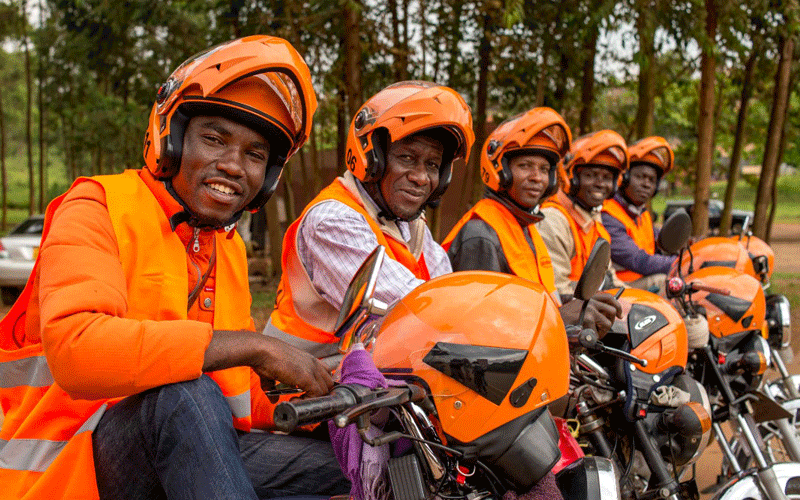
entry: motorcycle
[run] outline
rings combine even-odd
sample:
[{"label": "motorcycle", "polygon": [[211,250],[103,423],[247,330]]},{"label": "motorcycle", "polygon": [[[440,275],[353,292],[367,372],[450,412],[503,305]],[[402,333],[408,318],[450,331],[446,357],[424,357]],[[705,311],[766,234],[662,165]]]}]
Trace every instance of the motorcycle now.
[{"label": "motorcycle", "polygon": [[[740,234],[727,237],[716,237],[706,238],[694,244],[682,254],[680,266],[682,274],[687,275],[697,270],[712,266],[728,267],[753,277],[759,281],[765,293],[769,287],[771,275],[774,270],[774,253],[767,243],[753,235],[749,229],[750,217],[745,220]],[[779,377],[768,384],[766,391],[774,399],[782,403],[787,410],[795,415],[800,407],[800,377],[791,375],[785,366],[794,358],[790,347],[791,335],[791,325],[790,304],[786,296],[775,294],[765,294],[768,339],[771,350],[771,363]],[[800,461],[800,456],[792,455],[793,460]]]},{"label": "motorcycle", "polygon": [[[425,282],[390,308],[371,296],[383,252],[381,246],[352,280],[336,329],[341,353],[363,345],[389,385],[373,389],[357,384],[339,384],[329,396],[281,403],[275,410],[275,422],[279,429],[289,433],[297,426],[331,419],[340,430],[354,424],[361,440],[371,447],[392,446],[387,456],[387,486],[394,500],[420,500],[433,497],[476,500],[522,494],[543,486],[559,458],[559,434],[547,406],[567,393],[569,381],[568,340],[557,308],[542,286],[510,275],[476,271],[454,273]],[[586,456],[560,470],[555,480],[564,498],[619,499],[615,469],[608,459]],[[605,266],[591,265],[583,287],[589,297],[598,289]],[[378,431],[372,421],[383,417],[383,424]]]},{"label": "motorcycle", "polygon": [[[686,478],[681,473],[697,460],[709,442],[711,431],[710,406],[703,386],[684,373],[688,352],[688,340],[686,327],[678,311],[664,298],[644,290],[627,288],[610,290],[623,308],[623,318],[616,321],[602,341],[579,339],[574,353],[572,373],[574,410],[573,417],[590,454],[612,458],[623,472],[620,479],[624,498],[646,499],[655,498],[694,498],[699,495],[694,477]],[[689,237],[685,211],[673,216],[662,228],[659,245],[673,254]]]},{"label": "motorcycle", "polygon": [[[712,428],[726,460],[720,478],[729,480],[715,498],[738,498],[732,492],[747,492],[759,498],[782,499],[793,493],[794,484],[800,480],[800,463],[777,464],[762,440],[766,427],[756,425],[770,423],[793,459],[800,451],[796,434],[788,419],[791,415],[759,389],[766,367],[770,364],[773,350],[767,341],[766,304],[760,282],[750,275],[728,266],[724,262],[741,262],[752,265],[748,255],[744,261],[740,256],[745,250],[740,246],[728,247],[729,255],[724,254],[715,238],[709,238],[691,246],[680,258],[676,276],[670,278],[667,285],[667,297],[673,300],[685,317],[705,317],[710,335],[708,343],[690,352],[687,368],[694,378],[704,385],[712,399]],[[720,424],[730,420],[738,430],[738,437],[728,440]],[[716,246],[715,261],[696,259],[707,255],[707,249]]]}]

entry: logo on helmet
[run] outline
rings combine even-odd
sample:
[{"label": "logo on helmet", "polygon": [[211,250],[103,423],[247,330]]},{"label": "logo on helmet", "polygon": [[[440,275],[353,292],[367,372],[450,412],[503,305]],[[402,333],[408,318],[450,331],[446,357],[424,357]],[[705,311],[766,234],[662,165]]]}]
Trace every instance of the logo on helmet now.
[{"label": "logo on helmet", "polygon": [[649,325],[655,322],[657,318],[656,317],[655,315],[651,315],[644,318],[638,322],[634,325],[635,330],[641,330],[648,326]]}]

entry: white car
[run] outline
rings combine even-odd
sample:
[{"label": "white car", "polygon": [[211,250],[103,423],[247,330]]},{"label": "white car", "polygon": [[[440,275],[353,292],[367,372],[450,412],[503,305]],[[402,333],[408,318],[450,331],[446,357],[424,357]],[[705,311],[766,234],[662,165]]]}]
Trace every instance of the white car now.
[{"label": "white car", "polygon": [[0,289],[3,301],[7,306],[14,302],[20,291],[26,284],[38,254],[44,222],[44,215],[33,215],[14,228],[4,237],[0,238]]}]

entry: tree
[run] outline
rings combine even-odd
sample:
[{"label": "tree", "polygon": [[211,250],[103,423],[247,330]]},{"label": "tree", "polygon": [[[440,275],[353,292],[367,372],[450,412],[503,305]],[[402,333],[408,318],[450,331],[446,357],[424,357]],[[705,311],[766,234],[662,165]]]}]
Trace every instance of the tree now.
[{"label": "tree", "polygon": [[768,223],[768,211],[771,203],[776,203],[772,197],[773,185],[776,181],[780,159],[779,154],[790,92],[789,84],[794,47],[794,39],[791,35],[782,38],[780,44],[780,58],[775,77],[772,110],[762,164],[762,168],[755,202],[753,232],[755,236],[765,239],[769,230]]},{"label": "tree", "polygon": [[739,100],[739,108],[733,146],[728,169],[726,190],[724,198],[724,205],[719,230],[720,234],[726,234],[730,231],[732,219],[733,199],[739,177],[742,150],[745,136],[744,132],[749,104],[753,89],[753,78],[756,61],[761,50],[760,39],[756,39],[743,71],[741,94]]},{"label": "tree", "polygon": [[705,36],[701,59],[701,71],[698,131],[698,155],[693,214],[693,236],[703,236],[708,231],[708,206],[710,190],[710,178],[713,160],[715,87],[716,77],[716,61],[714,40],[717,32],[717,8],[715,0],[705,0]]}]

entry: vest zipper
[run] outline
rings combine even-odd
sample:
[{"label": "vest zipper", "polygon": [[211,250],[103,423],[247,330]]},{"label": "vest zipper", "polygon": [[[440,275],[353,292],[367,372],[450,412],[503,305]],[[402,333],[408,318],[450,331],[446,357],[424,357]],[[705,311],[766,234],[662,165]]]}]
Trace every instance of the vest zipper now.
[{"label": "vest zipper", "polygon": [[198,228],[194,228],[193,239],[192,252],[196,253],[200,251],[199,237],[200,229]]}]

